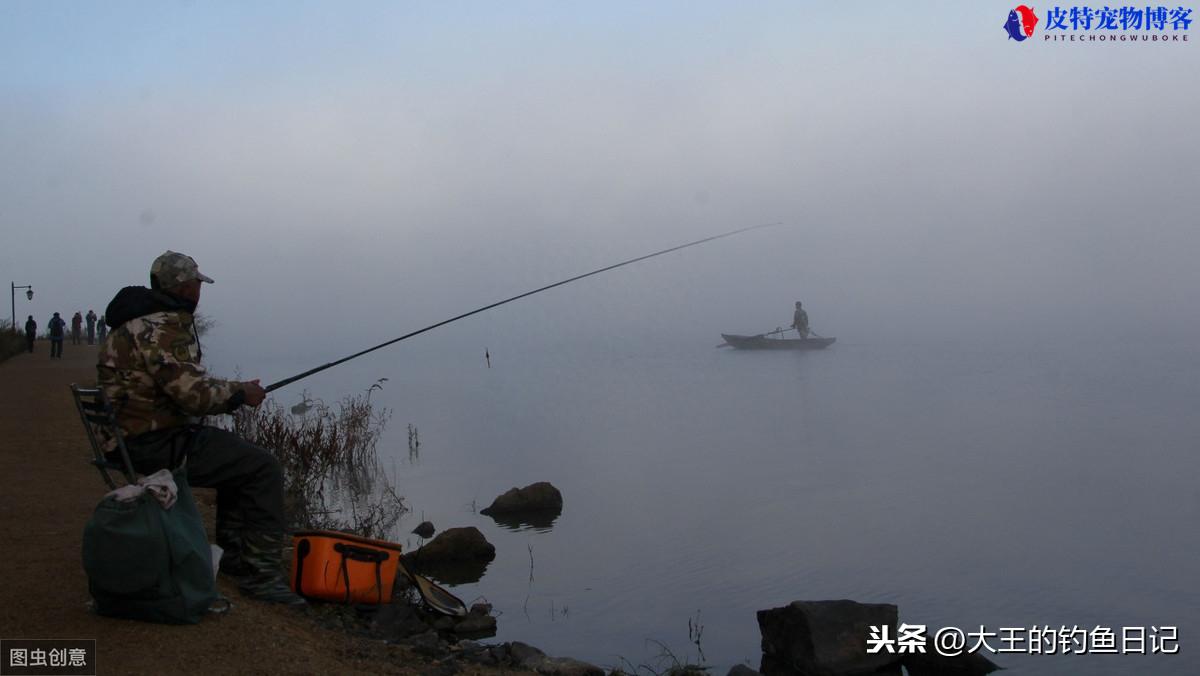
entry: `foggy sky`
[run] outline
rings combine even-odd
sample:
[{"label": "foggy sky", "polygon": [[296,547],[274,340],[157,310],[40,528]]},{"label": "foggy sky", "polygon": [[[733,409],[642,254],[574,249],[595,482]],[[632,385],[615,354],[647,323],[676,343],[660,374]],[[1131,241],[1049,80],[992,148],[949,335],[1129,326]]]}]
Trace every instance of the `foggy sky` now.
[{"label": "foggy sky", "polygon": [[102,309],[120,286],[145,283],[151,260],[167,248],[191,254],[217,283],[205,288],[202,309],[221,324],[214,338],[230,360],[253,360],[265,338],[277,338],[298,354],[330,359],[487,303],[614,262],[724,231],[776,220],[784,224],[673,254],[531,298],[444,330],[447,339],[531,339],[647,335],[710,347],[721,331],[751,333],[787,324],[793,300],[804,299],[816,330],[846,340],[1011,334],[1029,338],[1086,336],[1194,338],[1197,326],[1198,67],[1197,44],[1054,44],[1008,41],[1002,27],[1010,5],[1002,3],[252,3],[4,3],[0,5],[0,281],[34,285],[34,301],[17,300],[17,318]]}]

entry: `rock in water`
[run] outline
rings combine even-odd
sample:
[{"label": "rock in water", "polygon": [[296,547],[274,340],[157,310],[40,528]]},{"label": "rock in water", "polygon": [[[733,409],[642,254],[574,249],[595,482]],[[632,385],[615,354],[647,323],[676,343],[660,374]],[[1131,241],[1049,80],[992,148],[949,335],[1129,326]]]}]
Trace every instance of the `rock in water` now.
[{"label": "rock in water", "polygon": [[563,505],[563,500],[561,492],[549,482],[538,482],[522,488],[513,488],[496,498],[490,506],[480,511],[482,514],[491,516],[539,512],[561,512]]},{"label": "rock in water", "polygon": [[423,566],[434,563],[476,561],[482,560],[489,561],[495,559],[495,547],[491,545],[477,528],[471,527],[446,529],[419,549],[407,555],[405,559],[411,559]]},{"label": "rock in water", "polygon": [[770,675],[815,674],[834,676],[846,674],[867,674],[894,666],[899,674],[898,655],[883,651],[873,654],[866,652],[871,626],[888,626],[888,636],[895,637],[898,618],[897,606],[890,604],[863,604],[848,600],[796,601],[784,607],[758,611],[757,616],[761,634],[763,656],[759,672]]}]

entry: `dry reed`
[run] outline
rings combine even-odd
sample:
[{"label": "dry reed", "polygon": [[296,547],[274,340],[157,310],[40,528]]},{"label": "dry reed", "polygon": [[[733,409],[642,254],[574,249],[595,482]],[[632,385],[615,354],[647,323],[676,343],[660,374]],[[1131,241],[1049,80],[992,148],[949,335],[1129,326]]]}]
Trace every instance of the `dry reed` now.
[{"label": "dry reed", "polygon": [[350,396],[331,407],[320,400],[307,400],[311,405],[300,415],[291,414],[271,398],[256,408],[242,407],[233,417],[233,430],[242,437],[273,452],[282,464],[285,480],[285,500],[290,526],[295,529],[331,529],[352,532],[368,537],[385,539],[406,509],[394,486],[394,479],[387,476],[379,460],[377,446],[390,415],[386,408],[376,412],[368,393]]}]

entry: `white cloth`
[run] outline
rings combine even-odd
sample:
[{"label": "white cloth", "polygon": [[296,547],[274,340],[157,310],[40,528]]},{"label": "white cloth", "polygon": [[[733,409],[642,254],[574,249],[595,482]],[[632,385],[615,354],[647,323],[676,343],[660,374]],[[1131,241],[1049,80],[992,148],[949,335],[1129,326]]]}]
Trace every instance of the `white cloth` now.
[{"label": "white cloth", "polygon": [[124,486],[108,493],[105,497],[113,497],[120,502],[127,502],[135,500],[148,490],[163,508],[168,510],[176,503],[178,490],[170,470],[162,469],[148,476],[138,478],[137,484]]},{"label": "white cloth", "polygon": [[213,580],[216,580],[219,572],[219,564],[224,550],[216,544],[210,544]]}]

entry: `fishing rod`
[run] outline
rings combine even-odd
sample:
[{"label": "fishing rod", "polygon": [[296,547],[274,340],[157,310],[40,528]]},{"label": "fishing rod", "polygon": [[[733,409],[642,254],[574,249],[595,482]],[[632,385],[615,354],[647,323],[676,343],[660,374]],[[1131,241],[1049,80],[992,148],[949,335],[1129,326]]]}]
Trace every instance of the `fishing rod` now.
[{"label": "fishing rod", "polygon": [[701,239],[634,258],[573,277],[487,305],[425,327],[342,358],[274,383],[264,388],[267,393],[317,373],[387,346],[470,316],[508,303],[529,296],[591,276],[654,257],[704,243],[756,229],[777,225],[779,223],[771,223],[751,226]]}]

